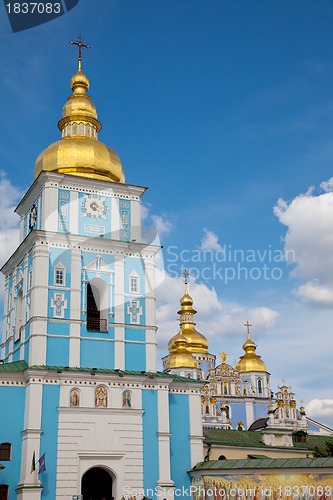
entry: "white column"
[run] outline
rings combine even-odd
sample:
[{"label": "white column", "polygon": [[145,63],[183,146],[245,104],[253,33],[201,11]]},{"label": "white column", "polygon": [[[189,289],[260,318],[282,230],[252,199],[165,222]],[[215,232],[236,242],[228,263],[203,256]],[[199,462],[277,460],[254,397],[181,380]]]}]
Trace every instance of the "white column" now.
[{"label": "white column", "polygon": [[246,429],[248,429],[251,424],[252,424],[254,420],[253,403],[253,402],[247,399],[245,401],[246,419]]},{"label": "white column", "polygon": [[141,241],[141,201],[131,200],[130,206],[131,208],[131,237],[132,241],[134,239],[139,242]]},{"label": "white column", "polygon": [[49,268],[49,248],[45,245],[38,244],[33,253],[33,277],[34,287],[31,296],[31,317],[32,319],[30,333],[29,365],[46,365],[46,338],[47,330],[48,308],[48,290]]},{"label": "white column", "polygon": [[80,324],[81,314],[81,288],[82,284],[81,279],[81,251],[76,249],[72,249],[71,254],[71,278],[70,321],[71,319],[70,328],[70,337],[69,366],[76,367],[80,366]]},{"label": "white column", "polygon": [[119,240],[120,222],[119,203],[119,199],[112,197],[111,200],[111,239],[118,240]]},{"label": "white column", "polygon": [[115,323],[114,334],[115,336],[114,363],[115,368],[124,369],[125,367],[124,335],[124,326],[125,316],[125,311],[124,280],[124,256],[116,256],[114,263],[114,309],[115,313],[114,317]]},{"label": "white column", "polygon": [[78,234],[78,227],[79,211],[78,213],[79,208],[78,203],[79,205],[78,197],[79,193],[75,191],[70,191],[70,203],[69,207],[70,213],[70,222],[69,226],[71,234]]},{"label": "white column", "polygon": [[58,188],[53,186],[46,186],[43,195],[43,207],[42,228],[48,231],[58,232]]},{"label": "white column", "polygon": [[157,484],[160,488],[164,488],[167,490],[163,494],[163,498],[170,500],[174,498],[173,491],[174,483],[171,479],[170,450],[170,438],[169,415],[169,407],[168,388],[159,387],[158,392],[158,442],[159,464],[159,477]]},{"label": "white column", "polygon": [[146,321],[147,328],[146,333],[146,371],[157,371],[157,354],[156,324],[156,307],[155,284],[155,258],[144,258],[145,286],[145,299]]},{"label": "white column", "polygon": [[[30,382],[26,388],[26,400],[25,404],[24,431],[22,435],[21,477],[17,490],[17,498],[20,500],[40,500],[42,491],[41,484],[38,478],[37,470],[31,474],[31,468],[34,451],[35,453],[35,459],[39,460],[41,427],[42,399],[43,386],[42,382]],[[39,372],[37,377],[42,377],[46,374]]]}]

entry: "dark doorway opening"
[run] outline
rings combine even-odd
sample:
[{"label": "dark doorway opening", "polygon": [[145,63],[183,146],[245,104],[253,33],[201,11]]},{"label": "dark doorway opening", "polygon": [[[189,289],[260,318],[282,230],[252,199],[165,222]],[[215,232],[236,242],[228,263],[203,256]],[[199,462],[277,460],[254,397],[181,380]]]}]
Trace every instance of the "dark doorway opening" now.
[{"label": "dark doorway opening", "polygon": [[110,474],[105,470],[98,467],[94,467],[86,472],[82,477],[81,488],[81,493],[83,496],[83,500],[112,500],[112,478]]}]

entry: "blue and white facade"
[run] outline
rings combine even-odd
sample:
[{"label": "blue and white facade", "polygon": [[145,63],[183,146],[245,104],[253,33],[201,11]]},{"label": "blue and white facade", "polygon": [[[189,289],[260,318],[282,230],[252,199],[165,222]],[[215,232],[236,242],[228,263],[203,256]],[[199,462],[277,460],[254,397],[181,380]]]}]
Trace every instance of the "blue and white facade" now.
[{"label": "blue and white facade", "polygon": [[[1,346],[0,383],[0,406],[1,442],[10,445],[10,455],[2,463],[6,468],[0,472],[0,488],[3,498],[26,500],[67,500],[84,493],[84,500],[92,495],[83,486],[88,473],[96,471],[108,477],[104,490],[97,493],[108,500],[143,496],[157,498],[157,488],[162,488],[162,498],[172,499],[177,489],[190,488],[190,478],[187,471],[203,458],[203,444],[200,399],[202,382],[156,372],[157,331],[155,311],[155,258],[160,247],[145,244],[141,237],[141,200],[146,188],[117,182],[42,170],[16,209],[20,219],[20,242],[18,248],[2,268],[5,278],[4,316]],[[32,471],[32,463],[45,453],[46,472]],[[85,81],[79,70],[77,87]]]}]

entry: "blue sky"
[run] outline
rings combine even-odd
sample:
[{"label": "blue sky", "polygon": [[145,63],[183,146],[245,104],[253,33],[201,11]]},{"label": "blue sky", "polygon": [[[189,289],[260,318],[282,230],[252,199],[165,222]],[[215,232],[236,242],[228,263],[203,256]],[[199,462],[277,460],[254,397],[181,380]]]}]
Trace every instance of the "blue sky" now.
[{"label": "blue sky", "polygon": [[[150,186],[145,198],[145,224],[156,226],[164,247],[164,266],[171,273],[158,288],[158,318],[160,330],[160,355],[165,354],[167,338],[176,333],[178,301],[184,287],[174,273],[184,265],[193,269],[192,294],[196,301],[198,327],[209,339],[211,351],[217,353],[226,349],[230,363],[241,354],[247,318],[253,323],[253,338],[272,375],[272,390],[283,378],[292,386],[298,399],[303,398],[310,416],[333,423],[332,371],[331,354],[333,314],[333,185],[332,179],[333,43],[333,5],[331,1],[203,0],[81,0],[73,10],[48,24],[15,34],[11,32],[4,5],[0,6],[1,65],[0,86],[2,107],[0,156],[3,174],[0,187],[4,215],[0,228],[0,237],[8,239],[15,231],[15,222],[10,213],[18,196],[32,183],[34,162],[40,152],[60,136],[56,125],[69,92],[69,79],[76,70],[75,52],[68,42],[81,32],[92,48],[84,57],[83,67],[91,82],[90,93],[104,127],[99,138],[118,152],[124,166],[128,183]],[[230,262],[221,262],[224,249],[240,251]],[[288,249],[292,262],[274,261],[271,256],[281,255]],[[229,280],[225,278],[226,266],[236,275]],[[240,262],[241,251],[247,259],[251,252],[252,262]],[[4,245],[0,257],[5,258],[8,245]]]}]

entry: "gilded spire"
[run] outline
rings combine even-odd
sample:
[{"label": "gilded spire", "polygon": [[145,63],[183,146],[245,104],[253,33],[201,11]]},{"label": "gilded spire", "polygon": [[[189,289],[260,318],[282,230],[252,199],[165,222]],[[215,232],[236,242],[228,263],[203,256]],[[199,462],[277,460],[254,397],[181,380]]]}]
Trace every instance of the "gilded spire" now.
[{"label": "gilded spire", "polygon": [[247,327],[247,339],[242,347],[245,353],[240,359],[235,367],[238,372],[268,372],[267,368],[265,364],[261,359],[261,357],[255,353],[257,346],[252,340],[250,336],[250,328],[252,325],[248,321],[243,325]]},{"label": "gilded spire", "polygon": [[[185,278],[185,292],[180,301],[181,309],[177,312],[180,316],[179,323],[180,321],[180,333],[188,340],[187,349],[193,353],[208,353],[208,342],[205,336],[198,332],[195,327],[194,315],[198,312],[193,307],[193,300],[188,291],[188,284],[187,277],[189,273],[186,269],[180,274],[184,274]],[[174,350],[175,346],[174,343],[178,334],[169,341],[168,348],[170,355]]]},{"label": "gilded spire", "polygon": [[96,109],[91,99],[87,94],[90,84],[89,80],[82,70],[82,51],[91,47],[84,42],[80,34],[75,40],[70,43],[78,48],[78,72],[69,80],[72,92],[62,110],[62,117],[57,124],[63,139],[52,144],[41,153],[37,159],[35,166],[35,179],[43,171],[49,171],[108,181],[124,183],[125,179],[123,169],[119,157],[115,151],[98,140],[98,134],[102,127],[101,123],[98,119]]}]

